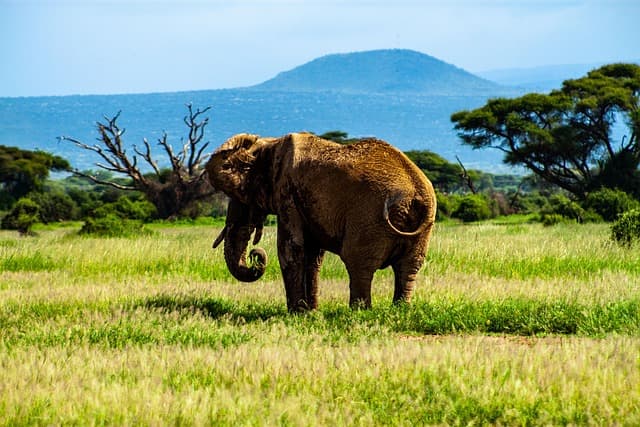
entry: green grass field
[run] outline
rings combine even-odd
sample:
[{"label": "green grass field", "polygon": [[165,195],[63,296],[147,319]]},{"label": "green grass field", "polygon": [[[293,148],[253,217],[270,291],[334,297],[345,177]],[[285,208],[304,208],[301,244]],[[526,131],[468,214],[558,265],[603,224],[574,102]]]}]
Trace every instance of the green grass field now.
[{"label": "green grass field", "polygon": [[0,232],[0,425],[374,425],[460,424],[555,425],[559,424],[640,425],[640,256],[637,248],[624,249],[610,243],[607,224],[542,226],[535,224],[482,224],[476,225],[438,225],[411,306],[391,306],[393,276],[390,270],[378,271],[374,280],[372,310],[349,310],[346,272],[336,256],[328,256],[323,267],[319,311],[302,315],[288,315],[275,250],[275,228],[268,227],[262,240],[271,259],[264,279],[253,284],[238,283],[226,272],[221,251],[211,250],[218,227],[152,225],[153,233],[137,239],[96,239],[77,236],[75,227],[39,229],[39,237],[21,238],[11,232]]}]

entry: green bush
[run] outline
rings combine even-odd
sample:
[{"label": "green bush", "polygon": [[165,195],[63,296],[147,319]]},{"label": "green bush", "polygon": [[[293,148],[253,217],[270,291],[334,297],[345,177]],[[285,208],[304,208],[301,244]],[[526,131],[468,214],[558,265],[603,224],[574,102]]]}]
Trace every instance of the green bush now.
[{"label": "green bush", "polygon": [[477,194],[473,195],[468,195],[461,198],[457,207],[451,215],[454,218],[460,219],[464,222],[470,222],[488,219],[491,217],[491,210],[488,201],[484,196]]},{"label": "green bush", "polygon": [[78,207],[78,218],[83,218],[89,215],[102,203],[99,199],[99,193],[92,187],[87,188],[89,189],[71,187],[66,189],[66,192]]},{"label": "green bush", "polygon": [[32,228],[35,223],[39,222],[40,216],[40,209],[37,203],[26,197],[25,197],[18,200],[11,211],[2,219],[1,226],[3,229],[16,230],[22,235],[29,235],[33,234]]},{"label": "green bush", "polygon": [[150,233],[144,227],[143,222],[139,220],[127,219],[122,218],[114,214],[108,214],[104,216],[95,218],[87,218],[83,226],[80,231],[80,234],[91,235],[102,237],[135,237]]},{"label": "green bush", "polygon": [[551,226],[567,221],[563,216],[559,214],[550,213],[540,214],[540,222],[545,226]]},{"label": "green bush", "polygon": [[62,221],[75,220],[79,219],[80,210],[74,200],[67,194],[59,190],[53,190],[45,192],[33,192],[29,194],[29,198],[33,200],[39,207],[40,222],[47,223]]},{"label": "green bush", "polygon": [[113,215],[126,219],[145,221],[152,219],[156,212],[155,206],[146,200],[132,200],[125,196],[121,196],[114,202],[110,203],[106,203],[94,210],[93,216],[97,218]]},{"label": "green bush", "polygon": [[611,239],[623,246],[631,246],[636,241],[640,241],[640,209],[633,209],[622,214],[611,226]]},{"label": "green bush", "polygon": [[586,198],[583,204],[584,208],[594,211],[606,221],[615,221],[619,215],[629,210],[640,207],[640,203],[628,194],[622,191],[604,188],[597,191],[590,193]]},{"label": "green bush", "polygon": [[517,195],[513,192],[509,193],[508,197],[510,198],[511,207],[517,212],[522,213],[538,213],[545,208],[549,206],[548,196],[541,194],[538,190],[530,193],[518,193]]},{"label": "green bush", "polygon": [[134,237],[144,234],[149,234],[148,230],[144,228],[144,222],[150,220],[156,212],[155,206],[145,200],[132,200],[126,196],[122,196],[114,202],[104,204],[93,211],[93,215],[86,218],[85,223],[80,231],[80,234],[88,234],[103,237]]},{"label": "green bush", "polygon": [[544,220],[545,216],[554,215],[559,215],[564,218],[573,220],[579,223],[582,223],[588,220],[595,220],[594,216],[589,214],[576,202],[561,194],[550,196],[549,200],[549,204],[541,210],[541,219]]},{"label": "green bush", "polygon": [[454,209],[455,204],[455,200],[450,196],[441,193],[436,190],[437,203],[437,207],[436,220],[450,217]]}]

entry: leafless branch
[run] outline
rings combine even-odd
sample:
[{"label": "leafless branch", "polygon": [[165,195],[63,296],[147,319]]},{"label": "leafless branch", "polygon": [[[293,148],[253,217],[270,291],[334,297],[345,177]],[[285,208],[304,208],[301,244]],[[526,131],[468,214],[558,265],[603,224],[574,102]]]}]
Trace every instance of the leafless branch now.
[{"label": "leafless branch", "polygon": [[516,211],[516,204],[521,195],[522,189],[525,183],[525,179],[521,179],[516,190],[513,194],[509,199],[509,207],[514,211]]},{"label": "leafless branch", "polygon": [[145,147],[145,153],[138,150],[137,146],[134,145],[134,151],[144,159],[153,169],[156,175],[156,176],[160,177],[160,171],[158,166],[156,162],[152,158],[151,153],[151,149],[147,139],[143,137],[143,143]]},{"label": "leafless branch", "polygon": [[205,118],[198,122],[200,116],[210,110],[211,107],[207,107],[201,110],[197,109],[194,113],[192,104],[187,104],[189,115],[184,117],[183,121],[189,128],[189,136],[188,141],[183,150],[185,154],[185,159],[188,150],[189,158],[187,165],[189,175],[193,175],[195,171],[199,166],[202,161],[202,155],[205,149],[208,147],[209,143],[207,141],[198,151],[196,147],[200,144],[204,136],[205,129],[209,122],[209,118]]},{"label": "leafless branch", "polygon": [[98,178],[93,175],[75,169],[72,171],[74,175],[80,176],[88,179],[97,184],[107,185],[120,190],[124,190],[128,191],[138,189],[134,186],[131,186],[119,184],[115,182],[102,179]]},{"label": "leafless branch", "polygon": [[179,176],[182,168],[182,163],[178,157],[174,154],[172,146],[168,142],[168,136],[164,132],[162,137],[158,139],[158,144],[163,147],[169,158],[172,168],[173,172]]},{"label": "leafless branch", "polygon": [[[166,154],[171,165],[171,178],[165,181],[161,179],[161,171],[157,163],[153,158],[150,145],[147,139],[143,139],[143,147],[133,146],[134,155],[130,156],[126,151],[122,136],[125,132],[125,128],[120,128],[117,123],[120,112],[111,118],[104,116],[104,121],[97,123],[100,144],[90,145],[70,137],[62,137],[58,139],[69,141],[79,147],[96,153],[100,158],[96,166],[104,170],[128,176],[133,184],[127,185],[102,179],[93,174],[75,170],[74,174],[84,177],[95,183],[106,185],[123,190],[138,190],[143,192],[149,200],[155,204],[160,217],[165,218],[174,217],[196,201],[205,199],[213,195],[214,191],[206,179],[204,171],[200,166],[205,157],[204,153],[210,143],[202,143],[205,128],[209,119],[200,117],[212,108],[195,109],[188,103],[188,115],[184,117],[184,122],[189,128],[188,138],[177,155],[170,144],[166,131],[157,141]],[[158,179],[145,177],[138,167],[138,157],[150,165]]]},{"label": "leafless branch", "polygon": [[461,172],[460,176],[463,180],[463,181],[469,188],[472,193],[472,194],[476,194],[477,192],[474,185],[472,180],[465,167],[457,155],[456,154],[456,158],[458,162],[458,163],[462,169],[462,174]]}]

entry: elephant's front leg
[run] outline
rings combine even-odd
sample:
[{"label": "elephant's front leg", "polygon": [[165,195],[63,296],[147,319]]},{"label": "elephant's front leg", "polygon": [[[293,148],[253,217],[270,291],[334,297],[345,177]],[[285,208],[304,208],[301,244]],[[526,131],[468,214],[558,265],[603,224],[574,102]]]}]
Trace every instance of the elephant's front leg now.
[{"label": "elephant's front leg", "polygon": [[279,219],[277,236],[278,256],[285,286],[288,310],[294,312],[301,312],[309,309],[306,297],[305,283],[305,254],[303,234],[290,225],[295,225],[296,221],[284,220]]}]

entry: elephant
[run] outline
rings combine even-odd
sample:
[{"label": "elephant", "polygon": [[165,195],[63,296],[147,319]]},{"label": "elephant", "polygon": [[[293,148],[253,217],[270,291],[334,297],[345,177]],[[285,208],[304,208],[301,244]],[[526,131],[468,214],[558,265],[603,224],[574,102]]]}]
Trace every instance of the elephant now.
[{"label": "elephant", "polygon": [[276,138],[264,138],[250,134],[238,134],[229,139],[213,152],[205,167],[210,184],[230,197],[225,227],[214,242],[214,249],[224,240],[225,261],[232,275],[240,281],[249,282],[259,279],[264,274],[267,258],[265,251],[257,247],[251,250],[247,261],[246,250],[253,234],[253,245],[259,244],[266,215],[275,214],[277,218],[277,252],[285,288],[288,311],[295,312],[316,309],[318,304],[318,274],[326,250],[337,254],[345,265],[349,278],[350,306],[369,308],[371,304],[371,284],[375,271],[391,266],[395,275],[393,302],[410,302],[418,272],[424,261],[436,216],[436,196],[432,185],[423,172],[400,151],[382,140],[369,138],[345,145],[323,139],[313,134],[304,132],[290,134]]}]

